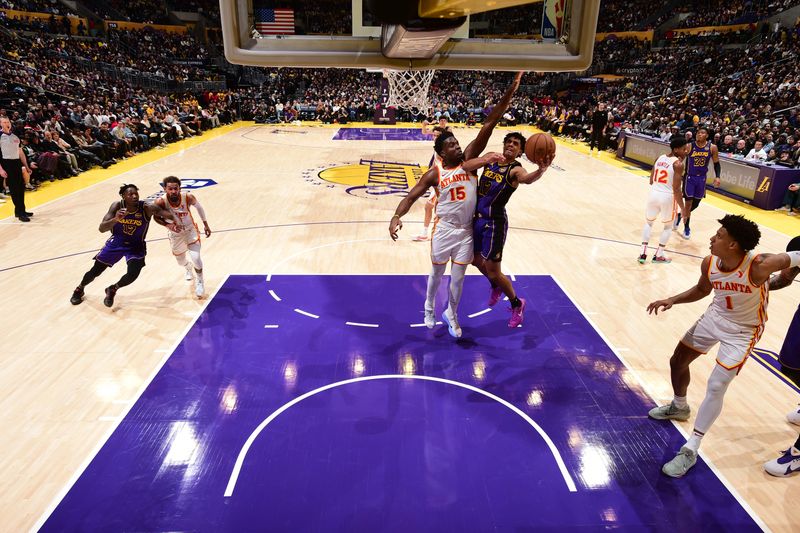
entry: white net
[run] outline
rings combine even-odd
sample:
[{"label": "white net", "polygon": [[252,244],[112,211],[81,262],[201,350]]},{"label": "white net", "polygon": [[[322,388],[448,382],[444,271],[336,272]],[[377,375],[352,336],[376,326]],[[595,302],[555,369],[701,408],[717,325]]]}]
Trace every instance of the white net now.
[{"label": "white net", "polygon": [[389,83],[389,95],[388,106],[407,109],[417,114],[422,113],[429,113],[431,106],[428,96],[430,85],[436,70],[395,70],[387,69],[383,72]]}]

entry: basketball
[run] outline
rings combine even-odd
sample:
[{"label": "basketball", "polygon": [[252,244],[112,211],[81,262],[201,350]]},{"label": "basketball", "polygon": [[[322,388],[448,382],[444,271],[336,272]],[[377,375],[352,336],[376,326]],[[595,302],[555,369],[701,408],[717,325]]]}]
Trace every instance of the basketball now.
[{"label": "basketball", "polygon": [[528,137],[525,147],[525,154],[530,161],[537,164],[542,164],[549,156],[554,158],[556,150],[556,145],[552,137],[547,133],[538,133]]}]

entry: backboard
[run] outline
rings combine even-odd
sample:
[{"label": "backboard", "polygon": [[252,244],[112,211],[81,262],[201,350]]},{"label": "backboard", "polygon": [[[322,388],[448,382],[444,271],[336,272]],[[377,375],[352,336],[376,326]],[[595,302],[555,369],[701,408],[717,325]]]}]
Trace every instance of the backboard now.
[{"label": "backboard", "polygon": [[455,31],[432,57],[418,59],[385,57],[382,52],[381,28],[364,4],[364,0],[284,0],[279,5],[293,7],[279,9],[269,0],[220,0],[225,57],[233,64],[280,67],[323,67],[413,69],[537,71],[581,71],[590,67],[600,0],[550,0],[531,2],[515,0],[524,4],[495,11],[488,8],[502,2],[486,0],[420,0],[420,4],[465,4],[471,6],[457,15],[470,14],[465,23]]}]

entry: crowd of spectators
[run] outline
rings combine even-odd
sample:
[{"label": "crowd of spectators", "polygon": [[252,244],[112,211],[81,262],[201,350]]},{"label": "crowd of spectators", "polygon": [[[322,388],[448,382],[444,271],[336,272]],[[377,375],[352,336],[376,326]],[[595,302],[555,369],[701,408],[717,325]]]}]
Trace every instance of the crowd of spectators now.
[{"label": "crowd of spectators", "polygon": [[[99,92],[69,96],[40,91],[17,83],[0,81],[1,116],[7,116],[12,122],[14,131],[20,138],[30,166],[33,171],[26,188],[34,189],[43,182],[73,177],[94,166],[107,167],[135,154],[160,147],[236,120],[237,97],[232,93],[206,93],[199,97],[189,94],[165,94],[129,87],[119,88],[112,92]],[[57,100],[62,97],[70,100]]]},{"label": "crowd of spectators", "polygon": [[76,13],[65,4],[57,0],[0,0],[0,9],[7,9],[30,12],[46,13],[58,15],[75,15]]},{"label": "crowd of spectators", "polygon": [[169,9],[174,11],[191,12],[196,12],[201,14],[208,18],[209,20],[218,22],[220,19],[219,4],[219,0],[168,0],[167,4]]},{"label": "crowd of spectators", "polygon": [[82,0],[85,5],[100,17],[107,20],[119,20],[144,23],[157,24],[170,24],[167,6],[163,0]]},{"label": "crowd of spectators", "polygon": [[0,11],[0,25],[9,29],[19,31],[41,32],[45,33],[71,35],[69,34],[82,35],[86,35],[88,29],[81,19],[73,32],[70,18],[61,16],[52,15],[48,18],[31,17],[23,15],[16,15],[8,16],[5,11]]},{"label": "crowd of spectators", "polygon": [[541,3],[532,5],[524,5],[490,11],[473,15],[470,20],[470,37],[479,37],[485,35],[495,36],[499,35],[508,36],[528,36],[541,33],[542,15]]},{"label": "crowd of spectators", "polygon": [[652,12],[655,3],[648,0],[602,0],[600,9],[597,28],[597,32],[607,32],[646,29],[651,29],[651,25],[644,26],[640,24],[646,15]]},{"label": "crowd of spectators", "polygon": [[[508,124],[535,123],[556,134],[569,136],[577,142],[587,137],[596,101],[606,102],[610,114],[607,141],[612,142],[620,130],[637,131],[666,138],[677,132],[694,131],[700,124],[710,128],[723,154],[745,157],[761,141],[767,160],[794,166],[800,157],[800,124],[797,109],[775,113],[800,104],[800,75],[796,73],[797,60],[800,55],[800,25],[765,35],[764,41],[741,48],[718,47],[715,35],[699,36],[701,46],[682,44],[665,48],[651,48],[649,42],[630,39],[608,39],[598,44],[595,50],[596,61],[609,67],[624,65],[638,69],[637,74],[618,83],[598,84],[599,90],[587,96],[570,94],[555,99],[548,93],[536,90],[548,75],[528,73],[523,77],[523,87],[504,120]],[[339,122],[368,119],[377,101],[381,75],[367,72],[329,69],[318,73],[296,69],[273,71],[264,85],[265,99],[259,103],[258,115],[265,121],[285,121],[311,119]],[[428,92],[432,105],[431,118],[442,116],[458,122],[480,122],[497,99],[504,84],[501,73],[438,71]],[[404,112],[401,118],[419,121],[427,117]]]},{"label": "crowd of spectators", "polygon": [[682,28],[712,26],[719,26],[757,22],[765,19],[796,4],[793,0],[776,0],[768,1],[746,0],[734,2],[727,0],[702,0],[693,3],[689,10],[691,14],[687,18],[683,19],[678,27]]},{"label": "crowd of spectators", "polygon": [[[108,64],[173,80],[207,80],[215,75],[206,69],[209,53],[192,36],[154,30],[111,30],[103,39],[61,37],[53,19],[23,40],[0,33],[1,102],[32,156],[42,160],[33,182],[68,177],[92,165],[105,164],[239,118],[270,122],[313,120],[342,123],[369,120],[379,102],[381,74],[349,69],[265,69],[265,81],[258,87],[196,97],[186,93],[170,94],[168,90],[140,87],[110,75],[97,65]],[[755,157],[787,166],[796,165],[800,156],[800,116],[794,107],[800,103],[800,77],[795,70],[800,51],[800,27],[765,32],[761,42],[740,47],[723,47],[746,36],[740,32],[702,34],[689,37],[672,35],[667,47],[656,48],[646,41],[610,38],[596,44],[594,72],[627,72],[624,81],[556,93],[549,88],[553,75],[528,73],[502,122],[511,125],[528,123],[579,142],[587,138],[598,101],[606,104],[609,117],[605,140],[612,146],[619,131],[635,131],[665,138],[680,132],[691,134],[700,126],[709,127],[721,153],[736,157]],[[416,121],[441,117],[467,124],[479,124],[499,98],[511,74],[464,71],[438,71],[428,92],[432,107],[428,113],[401,109],[400,119]],[[527,26],[528,10],[513,8],[502,10],[496,20]],[[484,19],[493,28],[491,15]]]},{"label": "crowd of spectators", "polygon": [[[187,34],[174,34],[148,28],[140,30],[110,31],[106,39],[78,39],[42,33],[27,39],[16,39],[2,38],[4,57],[27,64],[41,72],[52,72],[78,80],[91,80],[102,71],[102,63],[117,69],[128,69],[132,73],[148,73],[164,79],[165,83],[172,81],[181,82],[192,80],[213,80],[220,76],[204,67],[208,58],[204,48],[196,42],[192,36]],[[13,66],[9,64],[0,65],[0,72]]]}]

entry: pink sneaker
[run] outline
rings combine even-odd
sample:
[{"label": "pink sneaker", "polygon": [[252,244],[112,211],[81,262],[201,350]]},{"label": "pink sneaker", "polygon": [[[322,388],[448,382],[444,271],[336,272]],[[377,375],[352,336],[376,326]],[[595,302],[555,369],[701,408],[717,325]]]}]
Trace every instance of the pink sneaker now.
[{"label": "pink sneaker", "polygon": [[496,288],[492,288],[489,300],[488,301],[488,307],[492,307],[497,304],[503,295],[502,289],[498,287],[494,287]]},{"label": "pink sneaker", "polygon": [[512,315],[508,323],[508,328],[515,328],[519,326],[523,321],[523,315],[526,305],[526,299],[520,299],[521,303],[519,307],[511,309]]},{"label": "pink sneaker", "polygon": [[668,264],[672,262],[672,259],[668,257],[663,255],[659,256],[654,255],[652,259],[652,263],[661,264]]}]

